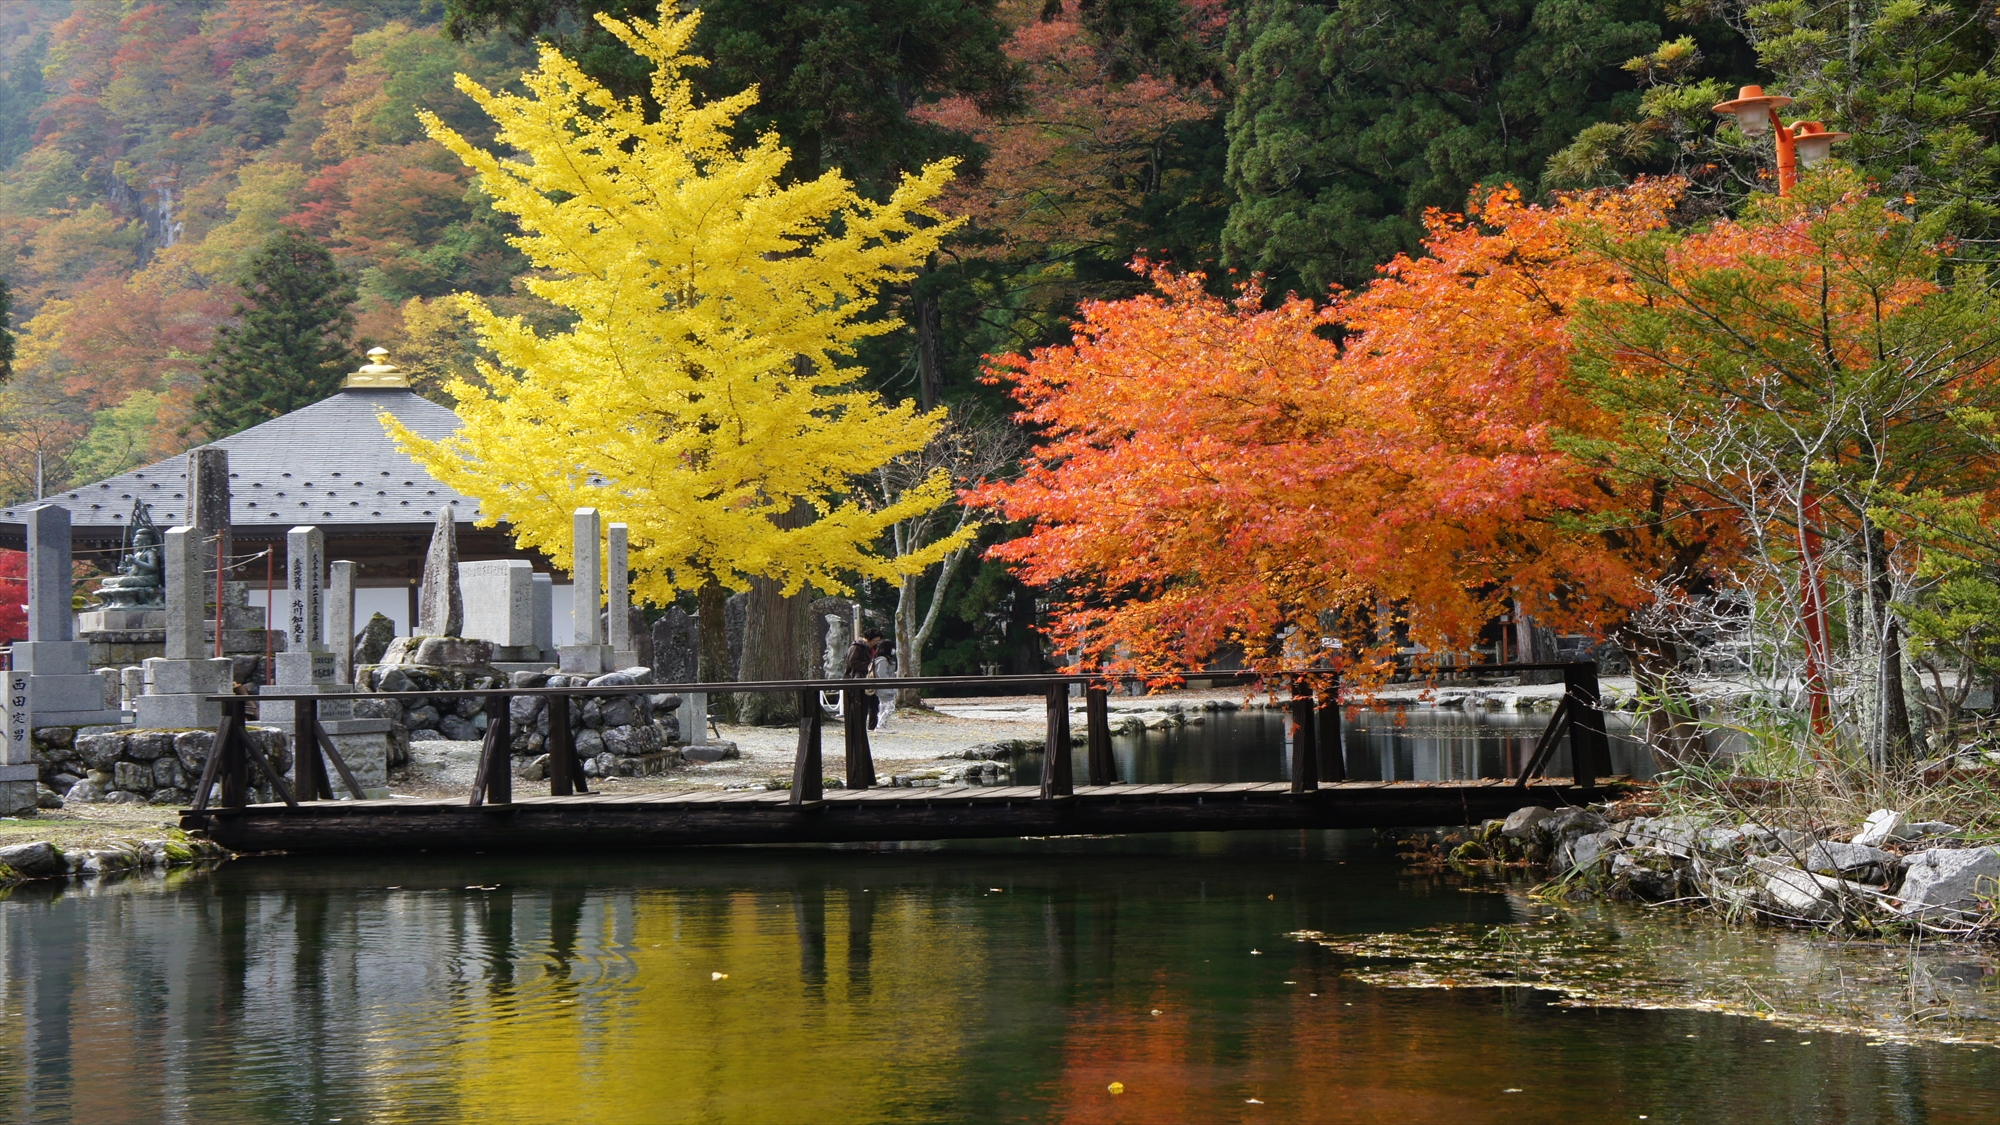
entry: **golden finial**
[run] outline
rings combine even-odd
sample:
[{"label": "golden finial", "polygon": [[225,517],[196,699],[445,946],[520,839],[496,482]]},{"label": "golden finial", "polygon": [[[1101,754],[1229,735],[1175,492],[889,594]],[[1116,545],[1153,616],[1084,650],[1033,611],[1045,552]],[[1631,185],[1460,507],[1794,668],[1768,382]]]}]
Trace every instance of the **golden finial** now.
[{"label": "golden finial", "polygon": [[408,389],[410,385],[407,375],[388,361],[388,352],[385,348],[377,347],[366,352],[370,362],[362,366],[356,371],[347,375],[341,389]]}]

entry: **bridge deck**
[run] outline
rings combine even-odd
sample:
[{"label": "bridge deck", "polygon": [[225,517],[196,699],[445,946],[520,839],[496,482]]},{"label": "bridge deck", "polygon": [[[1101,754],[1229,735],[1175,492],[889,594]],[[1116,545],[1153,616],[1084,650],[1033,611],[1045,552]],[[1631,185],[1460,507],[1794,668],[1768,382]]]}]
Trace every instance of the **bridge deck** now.
[{"label": "bridge deck", "polygon": [[1604,798],[1616,783],[1587,788],[1559,779],[1539,780],[1522,789],[1509,779],[1334,783],[1297,795],[1287,783],[1127,784],[1077,787],[1074,796],[1043,799],[1035,786],[830,790],[820,802],[792,805],[789,791],[692,789],[616,795],[532,796],[505,803],[473,807],[464,800],[402,799],[265,804],[184,813],[183,827],[206,829],[215,840],[237,851],[347,852],[395,849],[478,850],[922,840],[1148,832],[1405,827],[1469,824],[1528,805],[1577,805]]}]

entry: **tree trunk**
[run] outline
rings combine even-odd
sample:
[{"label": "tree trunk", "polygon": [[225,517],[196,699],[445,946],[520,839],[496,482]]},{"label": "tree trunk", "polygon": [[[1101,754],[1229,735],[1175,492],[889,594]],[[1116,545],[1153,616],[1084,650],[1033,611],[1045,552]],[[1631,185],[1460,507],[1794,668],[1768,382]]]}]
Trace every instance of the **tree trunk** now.
[{"label": "tree trunk", "polygon": [[[697,598],[698,644],[698,678],[701,682],[716,683],[733,681],[735,677],[730,665],[726,618],[726,607],[729,591],[718,583],[711,581],[701,587]],[[708,700],[708,713],[719,722],[736,722],[737,698],[734,694],[712,694]]]},{"label": "tree trunk", "polygon": [[919,399],[921,408],[928,411],[940,404],[943,395],[942,352],[940,313],[936,297],[927,294],[914,298],[912,318],[916,339]]},{"label": "tree trunk", "polygon": [[[899,587],[894,623],[899,676],[914,677],[923,675],[922,651],[934,630],[947,589],[967,551],[962,549],[949,554],[943,562],[928,605],[920,617],[918,612],[921,575],[906,576]],[[900,688],[897,697],[897,708],[923,707],[922,688]]]},{"label": "tree trunk", "polygon": [[1883,766],[1906,765],[1914,760],[1916,750],[1904,686],[1899,624],[1893,609],[1893,581],[1889,567],[1886,534],[1870,520],[1864,523],[1865,543],[1869,552],[1874,601],[1882,620],[1879,685],[1883,727]]},{"label": "tree trunk", "polygon": [[1637,690],[1646,702],[1645,741],[1657,769],[1666,770],[1707,759],[1707,750],[1699,722],[1698,706],[1686,695],[1677,657],[1671,648],[1648,636],[1623,634],[1615,638],[1631,659]]},{"label": "tree trunk", "polygon": [[[783,595],[780,582],[760,576],[752,579],[747,606],[739,682],[805,679],[812,630],[809,626],[810,605],[817,593],[807,587],[788,597]],[[796,692],[739,694],[738,721],[754,725],[778,726],[795,724],[800,718]],[[812,519],[812,508],[802,499],[787,513],[773,521],[782,528],[801,528]]]}]

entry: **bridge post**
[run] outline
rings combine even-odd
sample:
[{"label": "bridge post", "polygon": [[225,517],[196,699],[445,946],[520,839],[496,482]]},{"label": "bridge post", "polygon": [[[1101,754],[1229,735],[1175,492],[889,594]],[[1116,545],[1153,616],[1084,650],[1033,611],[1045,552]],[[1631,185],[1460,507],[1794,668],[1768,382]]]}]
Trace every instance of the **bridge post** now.
[{"label": "bridge post", "polygon": [[224,718],[210,757],[219,762],[222,806],[228,808],[241,808],[247,805],[248,777],[247,731],[246,727],[247,699],[242,696],[223,702]]},{"label": "bridge post", "polygon": [[800,712],[799,733],[790,803],[793,807],[823,800],[822,745],[822,713],[817,690],[809,689],[798,692]]},{"label": "bridge post", "polygon": [[1093,683],[1086,687],[1086,718],[1088,781],[1093,786],[1115,784],[1118,779],[1108,719],[1108,687]]},{"label": "bridge post", "polygon": [[1344,755],[1344,745],[1339,695],[1340,680],[1336,673],[1330,680],[1318,698],[1316,720],[1317,742],[1321,757],[1327,764],[1327,781],[1338,783],[1347,779]]},{"label": "bridge post", "polygon": [[476,796],[491,804],[511,804],[511,697],[503,695],[487,695],[485,702],[485,710],[488,722],[482,753]]},{"label": "bridge post", "polygon": [[575,760],[573,741],[570,725],[570,701],[567,695],[555,695],[547,698],[548,733],[547,737],[548,771],[551,796],[566,796],[575,794],[574,782],[581,780],[581,771]]},{"label": "bridge post", "polygon": [[1068,697],[1068,684],[1058,681],[1049,686],[1046,697],[1046,738],[1040,797],[1045,799],[1073,795],[1074,791],[1071,757]]},{"label": "bridge post", "polygon": [[1294,794],[1315,791],[1318,787],[1317,752],[1314,717],[1316,706],[1312,686],[1305,676],[1294,676],[1292,686],[1291,721],[1293,725],[1291,775],[1291,790]]},{"label": "bridge post", "polygon": [[1572,716],[1569,728],[1574,780],[1580,788],[1594,791],[1599,770],[1609,771],[1609,748],[1601,708],[1601,698],[1596,664],[1589,662],[1567,664],[1564,669],[1565,696],[1571,704]]},{"label": "bridge post", "polygon": [[293,701],[294,775],[294,788],[299,801],[333,800],[331,784],[319,744],[321,735],[317,715],[318,697],[305,697]]},{"label": "bridge post", "polygon": [[[842,688],[841,701],[844,734],[846,781],[848,789],[863,789],[875,786],[877,782],[866,725],[867,717],[864,692],[858,688]],[[818,698],[815,692],[814,699],[816,707]]]}]

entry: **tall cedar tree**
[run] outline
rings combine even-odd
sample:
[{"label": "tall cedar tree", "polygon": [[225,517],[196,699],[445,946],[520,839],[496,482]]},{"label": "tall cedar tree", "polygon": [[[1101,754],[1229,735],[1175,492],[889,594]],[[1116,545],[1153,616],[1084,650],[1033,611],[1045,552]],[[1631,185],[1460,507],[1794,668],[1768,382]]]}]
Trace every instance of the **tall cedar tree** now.
[{"label": "tall cedar tree", "polygon": [[1277,292],[1292,286],[1317,295],[1330,284],[1356,285],[1370,278],[1376,265],[1417,247],[1426,208],[1459,209],[1474,186],[1511,183],[1533,197],[1543,165],[1585,126],[1635,110],[1638,97],[1620,64],[1652,47],[1660,35],[1658,0],[1350,0],[1332,5],[1254,0],[1233,32],[1229,47],[1238,89],[1229,117],[1228,183],[1238,195],[1222,238],[1230,262],[1272,274]]},{"label": "tall cedar tree", "polygon": [[234,309],[239,322],[219,328],[204,368],[204,379],[195,401],[195,422],[210,439],[224,437],[332,395],[353,360],[355,284],[338,268],[328,250],[289,227],[271,237],[251,259],[240,284],[247,301]]},{"label": "tall cedar tree", "polygon": [[12,310],[13,300],[11,288],[4,280],[0,280],[0,381],[12,378],[16,353],[16,338],[12,324]]}]

